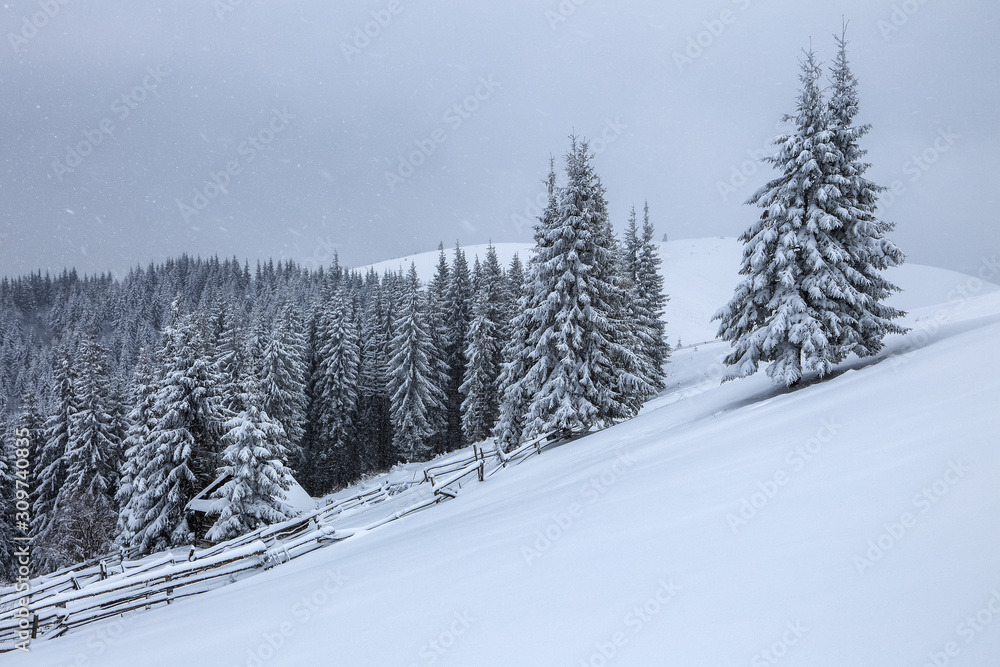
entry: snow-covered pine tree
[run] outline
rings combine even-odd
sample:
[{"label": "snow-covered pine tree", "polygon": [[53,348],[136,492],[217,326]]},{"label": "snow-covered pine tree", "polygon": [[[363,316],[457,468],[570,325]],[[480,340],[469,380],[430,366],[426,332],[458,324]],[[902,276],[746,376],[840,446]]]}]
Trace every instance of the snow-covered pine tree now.
[{"label": "snow-covered pine tree", "polygon": [[304,431],[306,403],[306,343],[301,321],[295,313],[291,304],[287,304],[284,309],[268,339],[262,354],[260,377],[260,393],[263,409],[272,419],[282,426],[284,440],[281,444],[286,451],[288,461],[297,461],[300,456],[300,445]]},{"label": "snow-covered pine tree", "polygon": [[321,420],[324,401],[320,391],[320,356],[319,351],[324,342],[320,337],[323,308],[319,303],[314,303],[309,310],[306,330],[307,350],[307,367],[305,423],[297,459],[291,460],[291,467],[296,473],[296,479],[308,493],[314,496],[322,495],[327,486],[325,480],[320,480],[313,463],[317,460],[323,450],[323,430]]},{"label": "snow-covered pine tree", "polygon": [[342,284],[324,308],[317,335],[322,344],[319,350],[317,390],[322,398],[320,418],[323,437],[323,448],[314,464],[325,480],[327,493],[334,487],[352,482],[361,475],[361,467],[353,451],[358,404],[358,389],[360,358],[360,336],[352,310],[351,296],[348,287]]},{"label": "snow-covered pine tree", "polygon": [[365,473],[387,470],[396,460],[392,452],[392,428],[389,413],[388,376],[389,354],[388,344],[392,337],[391,314],[391,298],[386,294],[375,271],[370,269],[365,281],[365,297],[361,328],[361,360],[359,365],[358,408],[358,439],[364,446]]},{"label": "snow-covered pine tree", "polygon": [[[655,366],[663,372],[663,365],[668,362],[672,350],[665,334],[666,323],[663,318],[669,297],[664,290],[664,279],[660,273],[661,261],[657,244],[654,239],[655,229],[649,217],[648,201],[644,205],[644,217],[642,243],[639,258],[638,284],[642,291],[642,297],[646,303],[650,320],[648,325],[652,333],[652,340],[647,351]],[[661,390],[666,384],[662,374],[656,386]]]},{"label": "snow-covered pine tree", "polygon": [[823,378],[859,344],[851,334],[858,305],[872,301],[852,281],[857,271],[845,233],[845,203],[840,188],[849,181],[844,176],[846,158],[837,144],[830,113],[819,88],[820,67],[810,49],[801,63],[800,86],[796,115],[784,117],[795,122],[795,132],[777,137],[778,154],[767,158],[782,174],[755,193],[748,202],[764,209],[759,219],[740,237],[745,244],[740,274],[745,276],[730,302],[712,317],[720,321],[719,338],[730,341],[734,349],[724,360],[731,368],[722,381],[753,375],[761,361],[771,362],[766,371],[775,383],[793,387],[810,370]]},{"label": "snow-covered pine tree", "polygon": [[66,482],[66,452],[70,442],[73,417],[78,409],[75,384],[78,380],[72,362],[70,351],[64,347],[58,354],[53,374],[53,407],[45,421],[41,437],[41,447],[33,464],[35,480],[31,527],[34,545],[33,563],[39,572],[47,572],[69,564],[70,556],[62,549],[64,521],[64,514],[58,504],[59,491]]},{"label": "snow-covered pine tree", "polygon": [[213,495],[222,513],[205,537],[212,541],[219,542],[245,534],[261,526],[283,521],[295,515],[287,501],[286,491],[290,488],[291,473],[285,464],[287,454],[281,443],[285,438],[281,425],[273,420],[259,407],[263,400],[256,390],[259,383],[253,376],[242,378],[242,391],[244,395],[240,402],[247,408],[225,422],[222,442],[225,447],[219,474],[229,478]]},{"label": "snow-covered pine tree", "polygon": [[213,361],[219,373],[220,381],[218,392],[222,408],[234,414],[244,408],[239,403],[240,397],[244,396],[239,385],[239,380],[253,364],[251,350],[252,344],[250,340],[254,335],[246,333],[251,327],[236,307],[231,304],[221,308],[214,323],[215,352]]},{"label": "snow-covered pine tree", "polygon": [[571,151],[566,155],[567,185],[558,189],[558,207],[553,223],[540,225],[541,243],[536,247],[527,282],[529,316],[533,325],[527,337],[529,360],[523,389],[530,398],[523,434],[528,437],[554,431],[573,431],[611,422],[634,414],[636,391],[641,391],[642,379],[636,374],[637,360],[627,343],[618,342],[627,336],[625,293],[619,271],[620,263],[604,197],[604,189],[591,164],[588,143],[571,136]]},{"label": "snow-covered pine tree", "polygon": [[480,442],[489,437],[499,415],[499,395],[497,382],[501,367],[504,341],[504,319],[507,315],[504,309],[504,297],[505,289],[502,270],[492,243],[477,274],[477,288],[465,354],[466,362],[465,379],[460,389],[464,398],[462,404],[463,428],[468,442]]},{"label": "snow-covered pine tree", "polygon": [[670,355],[670,347],[664,336],[664,323],[662,318],[667,297],[663,291],[663,278],[658,272],[660,261],[658,250],[653,240],[654,230],[649,218],[648,201],[644,207],[644,218],[641,236],[638,227],[635,209],[631,209],[623,244],[623,266],[629,288],[628,307],[642,374],[653,391],[663,390],[665,383],[665,373],[663,367]]},{"label": "snow-covered pine tree", "polygon": [[[2,396],[0,396],[0,514],[0,565],[0,583],[9,583],[15,579],[17,560],[15,556],[16,546],[15,536],[23,534],[16,527],[16,492],[18,479],[16,475],[16,438],[15,431],[7,422],[5,406]],[[28,491],[26,485],[22,492]]]},{"label": "snow-covered pine tree", "polygon": [[[498,420],[493,432],[497,447],[503,451],[509,451],[521,441],[524,431],[525,419],[530,395],[525,386],[525,377],[532,361],[528,340],[535,326],[529,310],[535,305],[533,292],[529,291],[529,283],[536,270],[535,264],[541,255],[540,250],[549,244],[550,232],[555,225],[558,214],[558,200],[554,159],[550,157],[550,168],[546,182],[548,199],[546,207],[534,227],[535,248],[528,260],[527,269],[518,280],[514,262],[509,273],[511,294],[517,294],[517,304],[511,320],[509,336],[501,354],[503,361],[498,381],[498,388],[501,400]],[[515,266],[520,267],[519,260]]]},{"label": "snow-covered pine tree", "polygon": [[839,195],[835,211],[842,225],[837,235],[848,256],[845,277],[859,297],[855,300],[846,299],[844,305],[850,316],[841,318],[842,330],[837,343],[861,357],[874,355],[882,349],[884,335],[905,333],[906,329],[891,321],[906,314],[883,303],[892,294],[901,290],[881,275],[881,270],[904,263],[904,253],[886,237],[894,228],[894,224],[880,220],[876,213],[879,195],[887,189],[864,178],[870,164],[863,162],[865,152],[858,143],[872,129],[869,124],[855,125],[854,120],[859,110],[858,83],[850,68],[847,56],[846,22],[840,35],[835,37],[838,53],[831,70],[832,90],[829,105],[829,119],[833,142],[842,154],[837,171],[842,178],[838,185]]},{"label": "snow-covered pine tree", "polygon": [[66,480],[59,490],[56,506],[69,514],[68,534],[63,536],[64,545],[72,545],[72,556],[75,561],[82,561],[107,552],[111,546],[117,514],[114,503],[114,494],[118,484],[118,472],[121,455],[120,428],[112,414],[118,410],[113,406],[108,373],[108,352],[92,337],[84,339],[79,351],[77,379],[75,388],[77,409],[71,416],[70,433],[65,454]]},{"label": "snow-covered pine tree", "polygon": [[[435,274],[425,293],[427,319],[432,341],[429,362],[434,370],[429,379],[445,397],[446,405],[451,373],[448,358],[449,347],[450,293],[452,278],[452,269],[448,262],[443,243],[439,243],[439,256]],[[430,441],[431,453],[448,451],[449,423],[449,414],[446,408],[428,415],[429,423],[433,431]],[[399,292],[405,292],[407,278],[401,267],[399,274],[393,279],[398,282]],[[402,299],[397,299],[397,310],[401,310]]]},{"label": "snow-covered pine tree", "polygon": [[78,494],[89,493],[96,498],[104,496],[109,502],[117,483],[118,469],[121,455],[119,438],[120,426],[114,422],[108,363],[108,351],[92,337],[84,340],[79,352],[79,363],[78,380],[75,387],[77,410],[71,417],[71,434],[65,454],[66,460],[67,478],[59,493],[71,498]]},{"label": "snow-covered pine tree", "polygon": [[118,511],[118,518],[115,531],[115,542],[119,547],[128,548],[135,545],[135,539],[145,526],[145,516],[153,500],[148,494],[148,481],[145,476],[151,473],[149,467],[153,460],[155,453],[150,436],[153,427],[155,399],[155,389],[151,359],[145,350],[141,350],[134,375],[134,386],[130,411],[127,417],[128,425],[126,437],[122,444],[124,455],[120,471],[119,485],[115,495]]},{"label": "snow-covered pine tree", "polygon": [[504,290],[504,300],[503,304],[505,314],[504,321],[506,334],[503,340],[509,340],[511,324],[520,312],[520,300],[524,293],[524,269],[518,253],[514,253],[510,265],[505,273]]},{"label": "snow-covered pine tree", "polygon": [[[0,530],[4,531],[0,539],[0,581],[7,575],[14,576],[16,562],[12,555],[16,544],[13,537],[31,535],[31,525],[25,523],[24,517],[18,515],[17,501],[30,501],[35,497],[36,482],[32,468],[17,467],[17,458],[25,458],[30,462],[37,454],[41,446],[45,420],[41,413],[34,393],[24,393],[21,398],[21,404],[9,426],[5,426],[4,410],[0,409],[0,437],[4,437],[0,449],[0,457],[4,458],[0,466],[0,506],[5,515],[0,519]],[[18,456],[18,449],[27,450],[27,457]],[[40,569],[32,562],[33,575]],[[0,398],[0,407],[4,402]]]},{"label": "snow-covered pine tree", "polygon": [[429,439],[435,432],[431,416],[444,410],[445,395],[441,388],[442,376],[447,377],[435,363],[434,344],[426,306],[423,302],[415,265],[411,265],[405,284],[399,316],[395,325],[396,332],[392,345],[394,352],[389,369],[392,423],[394,428],[394,448],[407,462],[426,460],[433,452]]},{"label": "snow-covered pine tree", "polygon": [[448,380],[445,390],[445,407],[447,423],[442,451],[450,451],[463,447],[466,441],[462,426],[462,407],[463,395],[460,389],[465,379],[466,363],[465,351],[468,344],[469,328],[472,317],[473,293],[473,286],[468,263],[464,252],[456,241],[450,274],[445,311],[445,359],[448,369]]},{"label": "snow-covered pine tree", "polygon": [[214,351],[207,343],[204,330],[195,314],[181,315],[176,300],[173,307],[175,321],[165,329],[158,357],[160,369],[154,387],[153,424],[149,437],[151,460],[142,473],[146,483],[146,492],[136,500],[136,506],[148,508],[139,520],[143,525],[132,540],[142,554],[190,543],[197,527],[191,524],[184,508],[197,493],[215,479],[220,460],[220,440],[224,420],[228,417],[216,392],[222,377],[213,361]]}]

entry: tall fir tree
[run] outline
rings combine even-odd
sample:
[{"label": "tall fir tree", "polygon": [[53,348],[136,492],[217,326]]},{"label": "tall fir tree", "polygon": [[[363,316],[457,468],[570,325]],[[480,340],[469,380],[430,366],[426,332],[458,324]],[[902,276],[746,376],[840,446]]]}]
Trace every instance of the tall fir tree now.
[{"label": "tall fir tree", "polygon": [[185,510],[186,504],[215,478],[220,461],[220,441],[222,426],[228,415],[216,390],[222,379],[214,360],[214,351],[208,343],[200,319],[193,314],[181,315],[175,301],[175,321],[165,329],[158,360],[161,369],[154,386],[153,424],[149,435],[150,461],[140,473],[145,480],[146,492],[134,502],[147,510],[140,519],[142,526],[131,542],[142,554],[191,543],[202,526],[194,524]]},{"label": "tall fir tree", "polygon": [[154,427],[155,407],[155,389],[151,356],[142,349],[133,375],[134,383],[132,406],[127,417],[128,426],[125,440],[122,444],[124,455],[120,471],[119,486],[115,494],[118,516],[115,533],[115,543],[122,548],[131,548],[136,544],[136,537],[145,527],[145,517],[155,499],[149,496],[146,475],[151,474],[150,466],[156,454],[150,436]]},{"label": "tall fir tree", "polygon": [[523,274],[519,272],[521,262],[513,263],[509,272],[511,297],[517,296],[516,308],[512,313],[509,335],[502,354],[503,361],[498,381],[498,388],[500,395],[500,407],[498,419],[493,431],[497,447],[505,452],[513,448],[522,440],[530,394],[524,382],[531,362],[531,351],[528,346],[528,340],[534,326],[530,310],[535,303],[527,283],[536,270],[535,265],[542,249],[551,244],[548,233],[555,226],[558,213],[558,198],[554,158],[550,158],[550,169],[546,181],[547,205],[534,227],[535,248],[529,257],[527,269]]},{"label": "tall fir tree", "polygon": [[53,407],[45,421],[41,436],[42,444],[37,460],[33,462],[35,480],[31,526],[35,550],[34,563],[39,572],[47,572],[69,564],[71,557],[64,548],[64,534],[66,527],[66,514],[58,504],[60,490],[65,483],[67,474],[65,455],[70,443],[73,418],[78,409],[76,387],[78,381],[69,349],[63,348],[58,355],[54,372]]},{"label": "tall fir tree", "polygon": [[396,461],[392,446],[392,427],[389,414],[388,372],[390,351],[389,344],[392,339],[392,300],[380,283],[378,275],[372,269],[366,279],[367,295],[361,329],[361,360],[359,365],[358,408],[359,426],[358,439],[365,444],[365,473],[387,470]]},{"label": "tall fir tree", "polygon": [[114,502],[114,495],[118,485],[118,472],[121,456],[120,425],[116,422],[110,383],[107,351],[92,337],[84,340],[79,351],[77,382],[75,386],[77,409],[71,417],[70,434],[65,453],[66,480],[58,492],[57,507],[68,513],[67,534],[63,536],[64,546],[70,546],[73,561],[81,561],[109,552],[113,540],[117,514]]},{"label": "tall fir tree", "polygon": [[[778,154],[766,159],[782,173],[758,191],[748,201],[764,209],[759,219],[740,238],[745,244],[740,274],[745,276],[728,304],[713,315],[719,322],[719,337],[732,343],[733,349],[724,362],[732,367],[722,381],[753,375],[762,361],[771,362],[766,373],[777,384],[795,386],[808,371],[824,377],[852,351],[864,352],[886,333],[903,330],[885,320],[867,321],[880,307],[864,290],[864,280],[857,268],[867,259],[863,253],[853,252],[853,234],[865,213],[862,207],[852,207],[851,193],[861,183],[837,141],[858,133],[845,130],[843,123],[852,116],[850,111],[831,112],[819,89],[820,66],[810,49],[801,64],[800,89],[796,113],[783,119],[795,121],[795,132],[775,138]],[[835,98],[848,99],[852,84],[835,87]],[[861,330],[869,331],[867,346],[862,341]],[[881,309],[889,317],[897,313]]]},{"label": "tall fir tree", "polygon": [[84,341],[79,353],[79,367],[77,384],[75,388],[77,409],[71,417],[71,434],[65,453],[67,473],[66,480],[59,493],[68,499],[88,493],[96,499],[103,498],[110,502],[118,481],[117,477],[120,459],[120,425],[116,423],[113,415],[117,410],[113,403],[109,375],[108,352],[95,339],[91,338]]},{"label": "tall fir tree", "polygon": [[262,526],[280,522],[292,517],[295,513],[287,503],[287,492],[291,484],[291,473],[285,464],[287,454],[281,442],[286,439],[281,425],[272,419],[259,407],[263,397],[256,395],[259,381],[251,376],[245,376],[241,379],[242,405],[246,406],[240,413],[227,420],[223,426],[225,432],[221,441],[225,447],[219,473],[229,479],[212,495],[220,506],[220,516],[206,534],[208,540],[219,542],[243,535]]},{"label": "tall fir tree", "polygon": [[663,278],[659,273],[660,259],[654,238],[655,231],[649,217],[649,210],[647,202],[644,207],[644,217],[641,234],[638,227],[635,209],[631,210],[624,237],[623,266],[628,286],[628,309],[641,371],[651,391],[661,391],[665,386],[665,376],[664,365],[669,357],[671,350],[665,338],[665,328],[663,318],[665,305],[668,298],[663,289]]},{"label": "tall fir tree", "polygon": [[864,175],[871,165],[862,160],[867,152],[860,147],[860,140],[872,129],[869,124],[855,125],[854,121],[859,109],[858,82],[851,70],[847,55],[846,21],[841,35],[834,37],[839,51],[831,69],[832,92],[829,104],[829,122],[833,144],[839,149],[841,157],[836,170],[840,178],[835,196],[839,195],[835,211],[841,223],[840,230],[834,230],[847,254],[844,270],[845,277],[855,294],[843,301],[847,315],[841,318],[841,334],[836,341],[839,345],[861,357],[874,355],[882,349],[884,335],[905,333],[906,329],[891,321],[906,314],[885,304],[884,300],[901,289],[881,276],[881,272],[887,268],[902,265],[906,256],[887,236],[894,228],[894,224],[880,220],[877,216],[878,197],[887,189],[868,180]]},{"label": "tall fir tree", "polygon": [[[0,514],[0,566],[0,583],[9,583],[15,579],[17,560],[15,553],[17,549],[17,541],[13,538],[23,535],[17,529],[16,491],[18,487],[16,460],[17,437],[15,429],[8,424],[4,402],[0,396]],[[27,479],[22,492],[27,493]]]},{"label": "tall fir tree", "polygon": [[559,189],[554,220],[544,219],[539,231],[542,242],[537,244],[528,279],[528,311],[532,325],[527,337],[528,369],[523,380],[530,402],[525,420],[525,435],[529,437],[555,431],[576,431],[628,417],[636,411],[631,398],[641,385],[634,353],[621,340],[627,333],[625,294],[619,270],[620,263],[600,179],[592,168],[588,144],[572,136],[570,152],[566,155],[567,185]]},{"label": "tall fir tree", "polygon": [[466,256],[460,245],[456,243],[451,269],[446,308],[446,348],[445,353],[449,377],[445,391],[446,403],[447,427],[444,446],[444,451],[450,451],[464,446],[466,440],[462,425],[462,406],[463,396],[461,387],[465,380],[467,362],[465,354],[468,343],[473,304],[474,288]]},{"label": "tall fir tree", "polygon": [[503,321],[507,314],[504,309],[505,289],[502,270],[492,243],[488,249],[485,260],[477,273],[477,287],[465,355],[466,364],[465,379],[460,388],[463,397],[462,406],[463,428],[467,441],[479,442],[489,437],[499,415],[498,377],[501,369],[504,338]]},{"label": "tall fir tree", "polygon": [[394,448],[405,461],[427,460],[433,452],[430,439],[435,432],[431,416],[444,410],[445,395],[441,388],[442,376],[447,377],[435,363],[434,340],[427,314],[427,307],[423,302],[415,265],[411,265],[410,271],[405,282],[400,313],[395,325],[396,331],[392,346],[394,354],[390,362],[391,415],[394,431]]},{"label": "tall fir tree", "polygon": [[322,398],[322,407],[320,415],[324,444],[318,460],[313,462],[318,471],[323,471],[327,493],[335,486],[348,484],[361,475],[360,466],[352,450],[356,437],[355,429],[357,420],[360,355],[360,336],[352,310],[350,295],[347,287],[342,285],[327,305],[317,334],[323,343],[319,351],[319,358],[317,390]]},{"label": "tall fir tree", "polygon": [[300,447],[303,436],[307,398],[306,393],[306,342],[301,322],[289,303],[282,313],[268,339],[262,354],[260,377],[260,388],[261,406],[271,418],[282,426],[282,446],[287,453],[289,461],[297,461],[300,455]]}]

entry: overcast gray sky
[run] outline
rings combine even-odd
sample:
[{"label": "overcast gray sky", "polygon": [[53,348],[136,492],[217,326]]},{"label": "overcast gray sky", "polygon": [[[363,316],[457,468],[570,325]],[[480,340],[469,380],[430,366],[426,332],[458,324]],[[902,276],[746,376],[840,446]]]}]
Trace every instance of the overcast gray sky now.
[{"label": "overcast gray sky", "polygon": [[896,189],[882,215],[898,224],[894,238],[913,261],[968,271],[1000,250],[996,196],[1000,187],[998,2],[994,1],[893,0],[809,1],[506,0],[499,2],[380,0],[368,2],[225,0],[7,0],[0,15],[0,275],[38,270],[116,271],[181,254],[289,258],[315,267],[338,249],[342,263],[355,266],[455,242],[530,241],[530,201],[540,193],[550,154],[563,154],[571,131],[592,139],[614,218],[620,229],[630,206],[648,198],[656,228],[674,238],[741,234],[758,212],[741,204],[772,172],[750,160],[768,148],[782,114],[794,110],[800,49],[811,43],[824,63],[832,60],[842,15],[849,18],[850,57],[860,82],[862,120],[874,126],[867,140],[873,180]]}]

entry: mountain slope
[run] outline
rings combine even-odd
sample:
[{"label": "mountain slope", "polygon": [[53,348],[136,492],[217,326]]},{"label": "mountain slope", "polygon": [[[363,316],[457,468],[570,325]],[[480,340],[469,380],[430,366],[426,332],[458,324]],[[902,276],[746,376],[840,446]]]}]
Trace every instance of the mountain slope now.
[{"label": "mountain slope", "polygon": [[[987,285],[965,300],[947,296],[965,277],[917,270],[912,275],[926,283],[909,292],[911,334],[891,338],[881,361],[849,359],[837,377],[790,392],[770,385],[764,374],[719,386],[716,376],[724,344],[712,343],[675,352],[670,387],[635,419],[552,450],[462,490],[458,498],[204,596],[47,642],[9,660],[12,665],[239,665],[747,665],[922,665],[942,656],[955,665],[991,665],[1000,658],[1000,626],[965,618],[1000,602],[997,566],[1000,456],[994,442],[1000,423],[995,404],[1000,391],[1000,295]],[[707,300],[706,271],[674,282],[674,303],[697,291]]]}]

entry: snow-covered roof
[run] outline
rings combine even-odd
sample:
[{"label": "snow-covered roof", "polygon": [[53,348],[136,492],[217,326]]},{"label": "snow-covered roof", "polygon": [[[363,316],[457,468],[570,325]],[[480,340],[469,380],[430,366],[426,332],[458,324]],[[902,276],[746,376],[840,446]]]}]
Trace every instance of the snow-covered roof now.
[{"label": "snow-covered roof", "polygon": [[[220,499],[210,497],[213,493],[228,481],[230,475],[221,475],[193,498],[185,507],[186,510],[211,514],[220,514],[222,505]],[[285,492],[285,503],[291,507],[297,514],[315,509],[316,503],[291,475],[287,475],[290,485]]]}]

